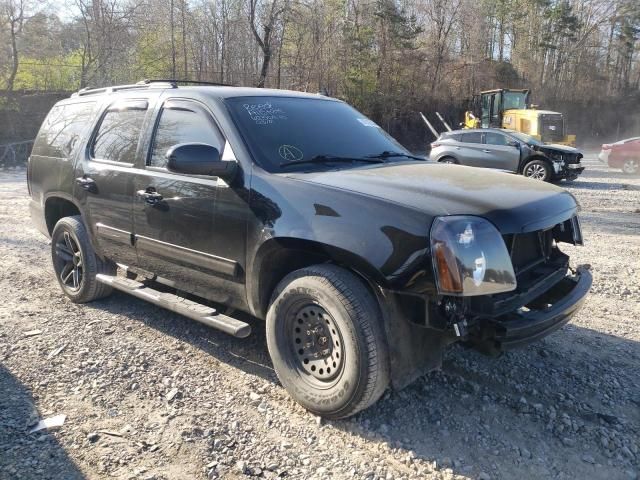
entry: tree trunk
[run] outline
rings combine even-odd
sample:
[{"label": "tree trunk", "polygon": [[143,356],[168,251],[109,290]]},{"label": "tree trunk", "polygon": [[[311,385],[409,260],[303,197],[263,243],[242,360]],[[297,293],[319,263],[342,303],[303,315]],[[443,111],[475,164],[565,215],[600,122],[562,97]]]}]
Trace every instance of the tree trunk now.
[{"label": "tree trunk", "polygon": [[175,37],[174,14],[174,0],[170,0],[170,28],[171,40],[172,62],[172,78],[175,79],[176,77],[176,56]]},{"label": "tree trunk", "polygon": [[7,83],[6,90],[12,91],[14,87],[15,80],[19,66],[19,61],[17,43],[16,39],[17,35],[15,20],[12,20],[10,30],[11,51],[12,59],[12,66],[10,74]]}]

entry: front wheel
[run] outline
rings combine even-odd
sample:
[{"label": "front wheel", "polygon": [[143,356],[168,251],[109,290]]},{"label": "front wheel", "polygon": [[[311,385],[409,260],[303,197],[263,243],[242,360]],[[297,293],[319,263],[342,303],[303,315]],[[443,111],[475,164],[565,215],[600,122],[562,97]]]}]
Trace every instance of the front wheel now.
[{"label": "front wheel", "polygon": [[53,265],[57,279],[64,293],[75,303],[84,303],[104,297],[110,294],[112,290],[110,286],[97,282],[96,275],[100,273],[114,275],[116,271],[116,265],[108,261],[102,261],[95,253],[90,243],[86,229],[80,215],[61,218],[56,224],[53,231],[51,244]]},{"label": "front wheel", "polygon": [[354,274],[334,265],[318,265],[294,271],[280,282],[273,295],[266,322],[268,348],[278,377],[293,399],[313,413],[332,419],[348,417],[373,404],[383,393],[389,383],[389,366],[388,351],[381,323],[381,312],[373,295]]},{"label": "front wheel", "polygon": [[525,177],[543,181],[550,181],[552,176],[551,168],[549,164],[543,160],[532,160],[525,165],[522,172]]}]

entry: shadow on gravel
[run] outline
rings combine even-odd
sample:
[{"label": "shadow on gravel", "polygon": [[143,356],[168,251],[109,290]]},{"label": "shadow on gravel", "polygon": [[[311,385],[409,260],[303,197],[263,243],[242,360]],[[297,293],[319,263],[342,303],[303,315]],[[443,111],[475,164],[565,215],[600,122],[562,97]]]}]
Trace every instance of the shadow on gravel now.
[{"label": "shadow on gravel", "polygon": [[114,314],[126,315],[178,340],[193,345],[220,361],[247,372],[258,376],[270,382],[278,382],[268,353],[264,328],[264,322],[242,312],[234,312],[234,316],[250,324],[252,328],[252,334],[247,339],[239,339],[185,317],[153,305],[120,292],[115,291],[111,296],[104,300],[88,304],[87,307],[104,310]]},{"label": "shadow on gravel", "polygon": [[[634,185],[630,185],[624,182],[622,178],[620,183],[613,183],[590,181],[577,180],[573,182],[569,183],[562,184],[559,186],[565,187],[569,187],[578,189],[595,190],[608,190],[612,191],[625,190],[640,190],[640,187]],[[627,177],[627,181],[628,180],[634,177]]]},{"label": "shadow on gravel", "polygon": [[[30,434],[28,432],[33,424],[37,423],[40,417],[33,398],[29,389],[19,382],[4,366],[0,365],[0,478],[13,480],[24,479],[61,479],[67,480],[84,479],[83,475],[66,453],[53,434],[44,430]],[[68,425],[64,425],[62,429],[68,429]]]}]

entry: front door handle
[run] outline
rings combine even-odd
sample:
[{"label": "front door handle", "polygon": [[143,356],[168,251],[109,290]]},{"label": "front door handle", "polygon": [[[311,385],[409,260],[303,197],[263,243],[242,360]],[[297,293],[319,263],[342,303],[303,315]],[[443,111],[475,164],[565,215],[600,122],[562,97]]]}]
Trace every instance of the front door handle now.
[{"label": "front door handle", "polygon": [[97,186],[94,180],[84,175],[85,176],[77,177],[75,180],[76,184],[80,186],[82,188],[93,193],[97,192]]},{"label": "front door handle", "polygon": [[149,187],[145,190],[139,190],[136,192],[138,196],[144,199],[147,204],[153,205],[158,204],[164,197],[159,193],[153,187]]},{"label": "front door handle", "polygon": [[482,152],[487,153],[491,153],[491,150],[485,149],[483,149]]}]

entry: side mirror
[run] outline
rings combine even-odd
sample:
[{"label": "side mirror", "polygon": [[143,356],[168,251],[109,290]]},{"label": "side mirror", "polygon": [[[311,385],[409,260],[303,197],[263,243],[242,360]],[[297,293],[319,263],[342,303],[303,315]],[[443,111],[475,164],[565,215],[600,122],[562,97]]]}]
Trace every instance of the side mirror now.
[{"label": "side mirror", "polygon": [[508,140],[507,145],[513,147],[518,148],[520,147],[520,143],[518,141],[514,140]]},{"label": "side mirror", "polygon": [[237,162],[233,161],[222,161],[218,149],[208,144],[196,143],[185,143],[172,146],[165,155],[168,160],[167,169],[172,172],[185,174],[213,176],[228,179],[232,178],[236,171],[237,167]]}]

